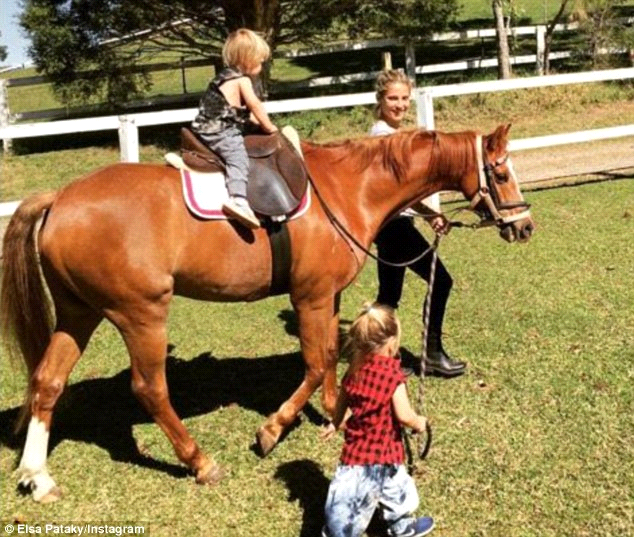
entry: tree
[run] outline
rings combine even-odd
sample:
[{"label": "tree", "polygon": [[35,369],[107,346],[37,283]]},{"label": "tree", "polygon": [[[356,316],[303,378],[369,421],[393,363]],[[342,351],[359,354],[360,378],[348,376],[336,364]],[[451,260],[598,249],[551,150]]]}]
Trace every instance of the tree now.
[{"label": "tree", "polygon": [[550,71],[550,64],[549,57],[552,45],[554,34],[555,26],[560,23],[564,16],[570,0],[561,0],[560,6],[557,12],[546,28],[544,39],[543,73],[547,75]]},{"label": "tree", "polygon": [[591,57],[592,67],[596,68],[605,61],[610,61],[610,55],[604,53],[611,49],[631,46],[634,41],[633,30],[625,26],[618,16],[617,7],[623,3],[616,0],[577,0],[572,16],[579,22],[581,31],[588,37],[582,41],[581,54]]},{"label": "tree", "polygon": [[350,37],[367,37],[378,34],[382,37],[407,38],[425,38],[431,36],[432,32],[444,29],[457,13],[459,8],[458,0],[379,0],[369,1],[357,0],[352,7],[344,12],[338,19],[343,21]]},{"label": "tree", "polygon": [[248,27],[262,33],[273,50],[284,44],[313,44],[332,35],[333,31],[354,36],[369,35],[373,30],[391,35],[424,35],[445,25],[448,19],[457,9],[457,0],[126,0],[25,0],[21,23],[31,40],[30,54],[38,70],[49,77],[58,96],[66,103],[76,100],[86,100],[96,95],[102,100],[114,104],[123,102],[142,94],[151,83],[149,74],[137,65],[146,58],[168,50],[175,56],[202,57],[218,63],[220,47],[229,32],[239,27]]},{"label": "tree", "polygon": [[498,70],[498,78],[503,79],[508,79],[511,75],[510,57],[507,31],[505,23],[504,14],[503,0],[492,0],[492,6],[496,27],[497,48]]},{"label": "tree", "polygon": [[[0,62],[3,61],[5,61],[7,57],[7,48],[4,46],[0,46]],[[1,32],[0,34],[1,36]]]},{"label": "tree", "polygon": [[337,5],[346,4],[347,0],[131,0],[124,2],[116,0],[25,0],[21,23],[31,40],[30,54],[38,70],[51,78],[55,91],[64,102],[87,100],[94,95],[113,104],[124,102],[143,93],[150,85],[149,73],[139,68],[139,62],[169,50],[174,56],[199,57],[217,60],[223,42],[229,32],[244,25],[262,33],[273,49],[283,43],[307,40],[330,25]]}]

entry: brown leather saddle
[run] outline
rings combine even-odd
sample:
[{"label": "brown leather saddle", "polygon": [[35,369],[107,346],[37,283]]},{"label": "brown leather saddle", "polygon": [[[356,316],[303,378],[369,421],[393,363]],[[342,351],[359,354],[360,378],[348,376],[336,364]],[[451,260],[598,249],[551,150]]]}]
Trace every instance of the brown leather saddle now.
[{"label": "brown leather saddle", "polygon": [[[247,197],[250,205],[255,212],[267,216],[278,216],[290,213],[299,206],[306,191],[308,178],[308,173],[302,157],[284,135],[278,132],[273,134],[251,134],[245,136],[245,143],[250,164]],[[224,172],[225,165],[222,159],[214,153],[188,128],[181,128],[181,150],[184,163],[192,169],[202,172]]]}]

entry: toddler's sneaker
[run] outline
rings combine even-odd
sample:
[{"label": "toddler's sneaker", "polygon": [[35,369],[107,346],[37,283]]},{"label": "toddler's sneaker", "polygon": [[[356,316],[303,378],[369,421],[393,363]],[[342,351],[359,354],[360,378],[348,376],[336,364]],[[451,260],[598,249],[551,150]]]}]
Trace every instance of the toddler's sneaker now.
[{"label": "toddler's sneaker", "polygon": [[255,229],[260,227],[260,222],[253,212],[245,198],[238,196],[232,196],[223,204],[222,209],[226,214],[238,220],[242,224],[251,229]]},{"label": "toddler's sneaker", "polygon": [[421,537],[430,533],[434,528],[434,522],[433,518],[429,517],[422,517],[415,520],[410,526],[407,531],[398,537]]}]

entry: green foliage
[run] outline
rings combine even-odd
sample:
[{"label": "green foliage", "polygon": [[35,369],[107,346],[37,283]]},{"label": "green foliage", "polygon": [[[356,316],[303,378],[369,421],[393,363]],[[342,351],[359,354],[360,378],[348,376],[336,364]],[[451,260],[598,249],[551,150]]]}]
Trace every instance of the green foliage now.
[{"label": "green foliage", "polygon": [[577,50],[578,54],[593,68],[597,68],[615,63],[615,57],[605,52],[611,49],[631,46],[634,41],[634,31],[631,25],[629,27],[623,24],[621,10],[625,5],[619,0],[578,0],[572,15],[580,23],[580,30],[584,38],[580,40]]},{"label": "green foliage", "polygon": [[147,72],[140,64],[167,50],[175,57],[207,58],[218,63],[220,48],[227,34],[238,27],[245,26],[261,32],[274,50],[280,45],[291,44],[296,45],[323,42],[344,29],[352,36],[366,35],[370,33],[403,37],[428,35],[431,31],[443,29],[457,10],[457,0],[439,2],[435,0],[390,0],[377,3],[366,0],[293,0],[268,1],[248,0],[237,1],[221,0],[131,0],[127,2],[116,0],[25,0],[21,23],[32,42],[30,53],[38,70],[51,78],[55,92],[65,104],[86,100],[98,94],[111,106],[130,100],[146,91],[151,81]]},{"label": "green foliage", "polygon": [[117,0],[77,0],[70,2],[55,0],[26,0],[20,22],[32,41],[30,53],[39,71],[49,76],[59,97],[67,104],[75,100],[85,101],[92,96],[102,94],[105,101],[111,104],[122,103],[148,90],[150,80],[146,70],[138,66],[142,60],[168,50],[175,57],[203,57],[217,60],[224,39],[229,32],[241,26],[247,26],[263,33],[274,50],[279,44],[310,41],[315,35],[329,28],[335,13],[340,13],[341,2],[309,0],[276,2],[196,0],[163,1],[133,0],[124,3]]},{"label": "green foliage", "polygon": [[[102,30],[113,17],[106,8],[108,3],[98,0],[82,0],[71,4],[54,0],[27,0],[21,23],[31,39],[30,53],[38,70],[50,76],[53,83],[53,91],[64,104],[83,102],[96,95],[103,101],[111,105],[139,96],[148,88],[147,73],[136,73],[131,70],[140,57],[138,53],[119,54],[116,48],[102,45],[104,34]],[[131,10],[125,10],[125,15],[131,15]]]},{"label": "green foliage", "polygon": [[[3,46],[0,46],[0,61],[4,61],[7,57],[7,47]],[[0,34],[1,36],[1,32]]]},{"label": "green foliage", "polygon": [[381,0],[371,2],[359,0],[356,10],[348,20],[348,34],[354,38],[377,34],[383,37],[414,38],[424,38],[430,36],[433,32],[443,30],[456,17],[459,7],[457,0]]}]

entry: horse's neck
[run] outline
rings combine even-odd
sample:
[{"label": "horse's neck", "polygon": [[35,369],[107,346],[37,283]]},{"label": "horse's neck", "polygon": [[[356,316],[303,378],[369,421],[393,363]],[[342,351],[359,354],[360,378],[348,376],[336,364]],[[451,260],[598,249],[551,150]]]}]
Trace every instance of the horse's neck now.
[{"label": "horse's neck", "polygon": [[[403,162],[402,158],[380,151],[375,141],[359,142],[352,146],[348,155],[346,146],[314,146],[307,151],[306,155],[310,170],[320,195],[333,213],[361,243],[369,246],[384,222],[417,200],[440,190],[439,183],[430,175],[431,139],[412,144],[412,153],[407,156],[409,162]],[[368,150],[365,160],[358,155]]]},{"label": "horse's neck", "polygon": [[476,133],[470,131],[459,133],[435,133],[435,143],[430,174],[439,186],[439,190],[463,191],[463,179],[477,168],[477,161],[475,144],[476,140]]}]

